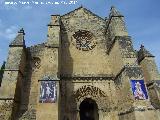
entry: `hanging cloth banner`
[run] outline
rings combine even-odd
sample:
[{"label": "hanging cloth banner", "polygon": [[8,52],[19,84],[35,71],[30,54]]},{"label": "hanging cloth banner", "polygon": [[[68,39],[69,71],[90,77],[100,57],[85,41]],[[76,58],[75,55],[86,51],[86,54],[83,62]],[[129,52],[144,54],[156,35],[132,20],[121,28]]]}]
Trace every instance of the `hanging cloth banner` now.
[{"label": "hanging cloth banner", "polygon": [[40,88],[40,94],[39,98],[40,96],[39,102],[42,103],[55,103],[57,99],[57,85],[55,81],[41,81]]},{"label": "hanging cloth banner", "polygon": [[146,88],[144,82],[144,80],[131,80],[131,84],[132,90],[135,100],[144,100],[148,99],[148,96]]}]

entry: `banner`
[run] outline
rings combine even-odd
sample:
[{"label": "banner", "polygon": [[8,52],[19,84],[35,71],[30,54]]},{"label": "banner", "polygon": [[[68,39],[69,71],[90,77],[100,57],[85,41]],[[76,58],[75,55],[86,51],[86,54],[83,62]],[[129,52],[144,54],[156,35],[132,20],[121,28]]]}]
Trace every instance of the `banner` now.
[{"label": "banner", "polygon": [[132,91],[135,99],[138,100],[144,100],[148,99],[148,96],[146,88],[144,82],[144,80],[131,80]]},{"label": "banner", "polygon": [[40,90],[40,97],[39,102],[42,103],[55,103],[57,99],[57,85],[55,81],[41,81]]}]

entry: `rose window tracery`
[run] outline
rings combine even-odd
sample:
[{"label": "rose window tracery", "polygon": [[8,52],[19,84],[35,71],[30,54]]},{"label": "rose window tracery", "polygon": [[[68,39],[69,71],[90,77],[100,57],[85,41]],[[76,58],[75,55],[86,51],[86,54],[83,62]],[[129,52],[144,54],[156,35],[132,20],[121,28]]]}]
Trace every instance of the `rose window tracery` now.
[{"label": "rose window tracery", "polygon": [[91,50],[96,46],[96,42],[94,40],[93,34],[91,32],[84,30],[80,30],[76,32],[75,32],[72,37],[72,42],[76,47],[78,49],[83,51],[87,51]]}]

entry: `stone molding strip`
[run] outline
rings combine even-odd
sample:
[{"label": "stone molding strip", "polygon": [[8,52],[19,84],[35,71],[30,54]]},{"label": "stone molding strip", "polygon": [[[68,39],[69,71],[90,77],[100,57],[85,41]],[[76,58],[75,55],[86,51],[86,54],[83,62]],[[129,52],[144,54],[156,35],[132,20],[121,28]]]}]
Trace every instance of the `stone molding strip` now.
[{"label": "stone molding strip", "polygon": [[4,102],[8,102],[6,103],[10,102],[14,102],[16,100],[13,98],[0,98],[0,105]]},{"label": "stone molding strip", "polygon": [[112,19],[112,18],[117,17],[125,17],[122,15],[115,15],[117,16],[113,16],[109,17],[108,22],[106,29],[106,32],[108,30],[110,23]]},{"label": "stone molding strip", "polygon": [[23,73],[18,69],[4,69],[4,71],[17,71],[24,77]]},{"label": "stone molding strip", "polygon": [[115,77],[114,80],[115,81],[122,73],[125,69],[127,67],[124,66]]},{"label": "stone molding strip", "polygon": [[38,82],[43,81],[60,81],[58,80],[52,80],[48,79],[50,80],[38,80]]},{"label": "stone molding strip", "polygon": [[154,82],[152,81],[146,84],[148,88],[149,87],[152,87],[154,84]]},{"label": "stone molding strip", "polygon": [[14,100],[14,98],[0,98],[0,100],[6,100],[4,101],[9,100]]},{"label": "stone molding strip", "polygon": [[155,110],[155,108],[153,107],[148,107],[138,106],[136,107],[131,107],[130,109],[126,110],[123,112],[118,113],[119,116],[131,113],[136,111],[143,112],[149,110]]},{"label": "stone molding strip", "polygon": [[114,80],[114,77],[98,77],[100,76],[96,77],[97,76],[93,77],[84,77],[78,76],[74,77],[72,76],[70,77],[61,77],[61,79],[66,80],[72,80],[70,79],[75,80]]},{"label": "stone molding strip", "polygon": [[131,41],[131,36],[113,36],[115,37],[111,39],[113,40],[110,41],[112,41],[107,51],[108,56],[109,55],[116,41],[123,39],[125,39],[129,38]]},{"label": "stone molding strip", "polygon": [[6,101],[4,102],[8,101],[12,101],[16,103],[20,103],[20,101],[16,100],[13,98],[0,98],[0,101]]},{"label": "stone molding strip", "polygon": [[59,45],[55,44],[52,45],[54,46],[45,45],[45,47],[50,48],[59,48]]},{"label": "stone molding strip", "polygon": [[49,24],[46,26],[62,26],[60,25],[53,25]]},{"label": "stone molding strip", "polygon": [[127,65],[123,66],[123,67],[115,77],[114,80],[115,80],[121,75],[124,70],[126,70],[126,68],[141,68],[138,66],[128,66]]},{"label": "stone molding strip", "polygon": [[22,47],[26,48],[26,46],[24,45],[9,45],[9,47]]}]

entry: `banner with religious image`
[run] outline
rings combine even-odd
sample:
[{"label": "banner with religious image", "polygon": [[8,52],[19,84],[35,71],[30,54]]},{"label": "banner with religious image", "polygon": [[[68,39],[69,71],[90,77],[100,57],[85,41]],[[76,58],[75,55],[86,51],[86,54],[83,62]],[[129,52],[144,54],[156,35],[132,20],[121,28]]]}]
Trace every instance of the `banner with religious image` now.
[{"label": "banner with religious image", "polygon": [[148,99],[148,96],[146,88],[144,82],[144,80],[131,80],[131,85],[133,94],[135,99],[138,100],[144,100]]},{"label": "banner with religious image", "polygon": [[57,99],[57,85],[55,81],[41,81],[40,88],[40,94],[39,98],[40,96],[39,102],[42,103],[55,103]]}]

